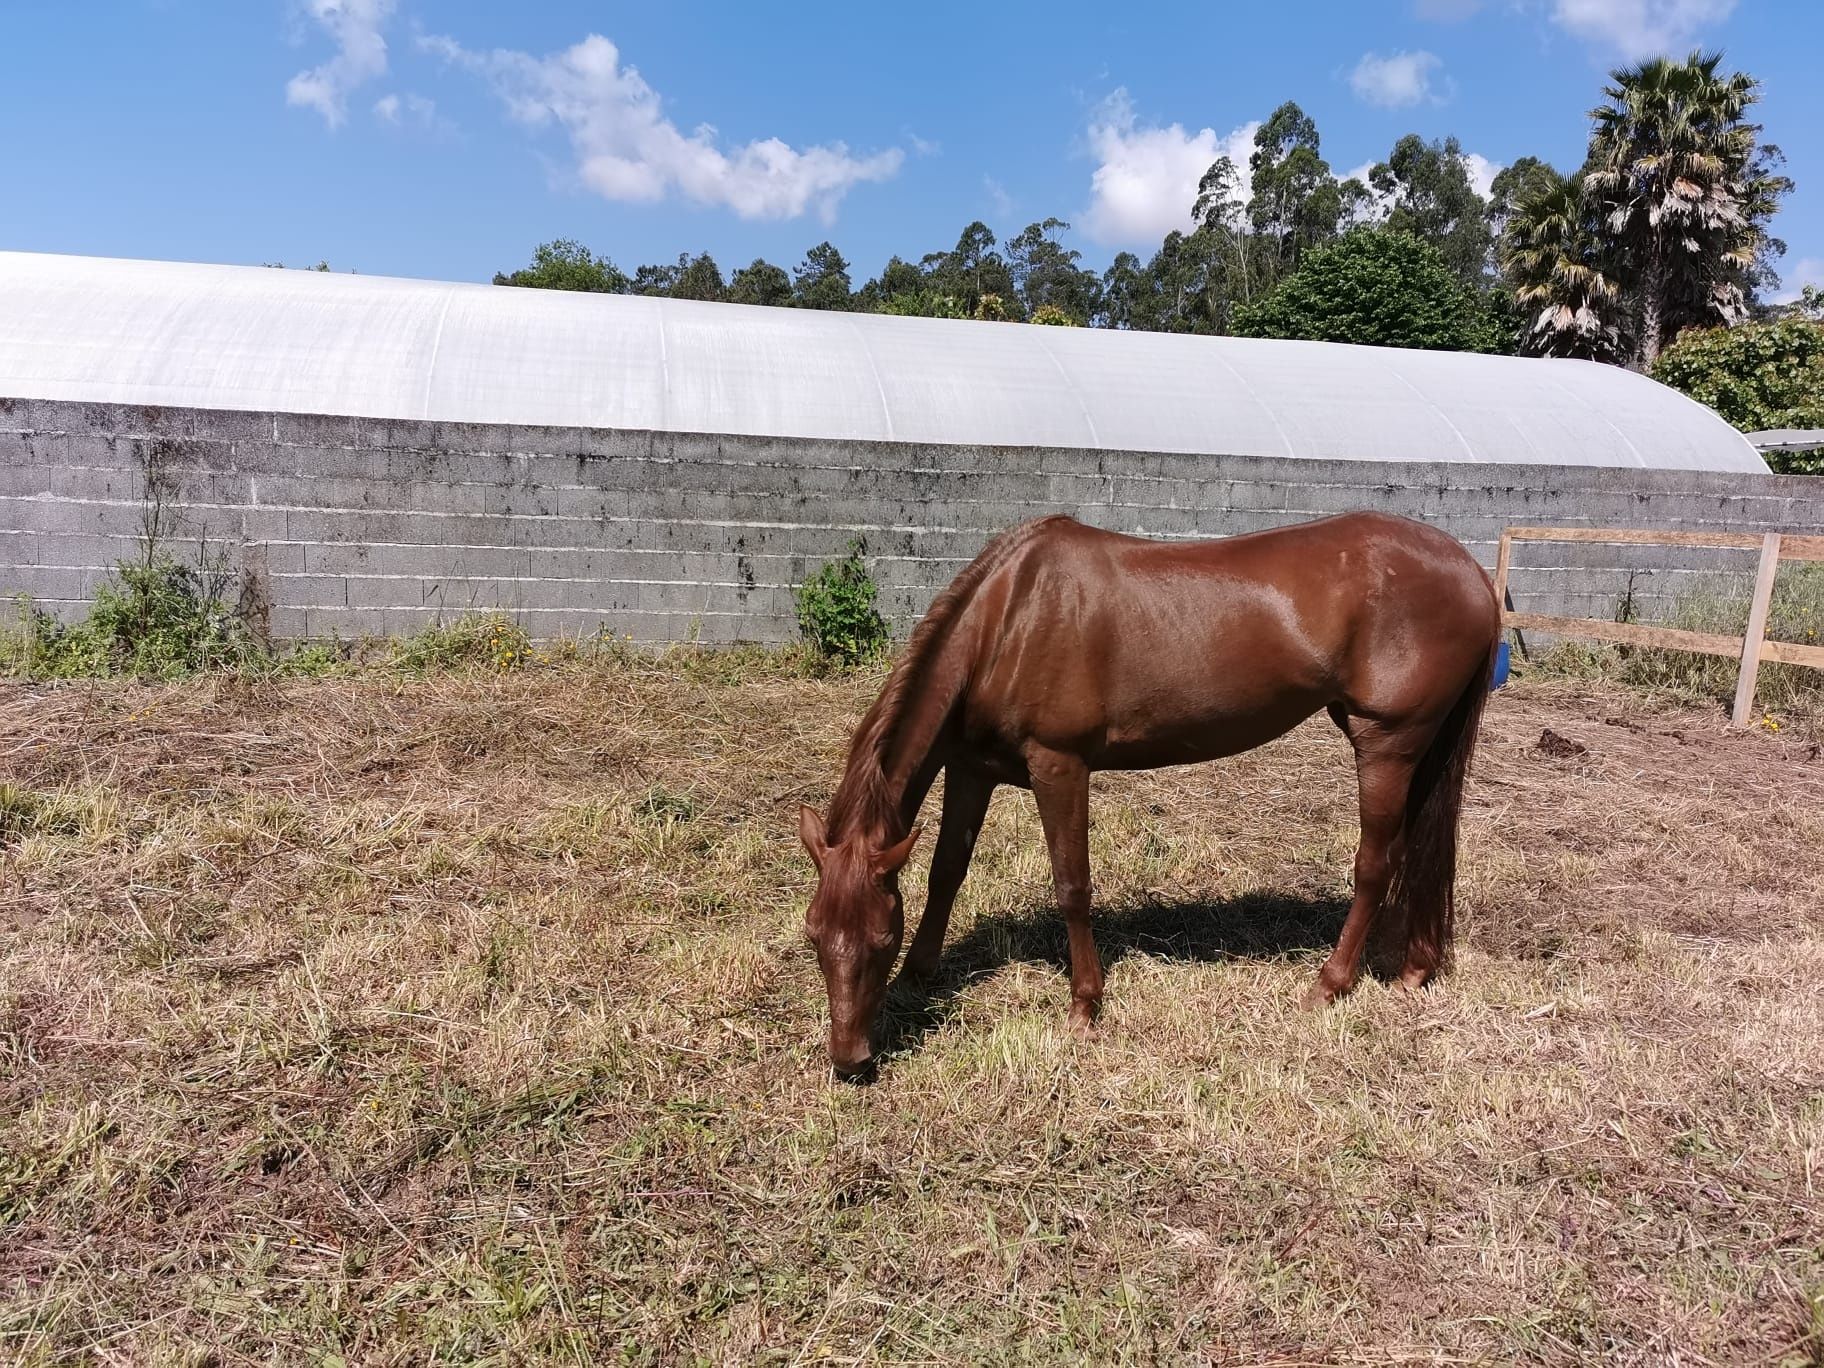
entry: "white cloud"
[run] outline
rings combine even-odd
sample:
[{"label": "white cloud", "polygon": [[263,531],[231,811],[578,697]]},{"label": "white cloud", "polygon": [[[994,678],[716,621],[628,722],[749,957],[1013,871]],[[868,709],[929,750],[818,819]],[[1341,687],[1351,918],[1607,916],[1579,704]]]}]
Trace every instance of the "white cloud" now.
[{"label": "white cloud", "polygon": [[1803,287],[1809,285],[1824,289],[1824,258],[1806,257],[1798,260],[1788,269],[1782,272],[1782,289],[1772,297],[1774,303],[1789,303],[1797,300]]},{"label": "white cloud", "polygon": [[1681,52],[1690,46],[1705,27],[1729,17],[1738,0],[1553,0],[1552,18],[1567,31],[1621,57],[1634,59]]},{"label": "white cloud", "polygon": [[906,137],[914,152],[920,157],[938,155],[941,151],[941,143],[923,138],[909,130],[905,130]]},{"label": "white cloud", "polygon": [[1463,154],[1472,186],[1485,201],[1491,196],[1493,179],[1504,168],[1503,164],[1493,162],[1480,154],[1472,153]]},{"label": "white cloud", "polygon": [[334,39],[338,52],[325,63],[295,75],[286,86],[287,103],[317,110],[332,129],[346,121],[348,96],[354,89],[387,73],[387,44],[381,31],[392,13],[396,0],[304,0],[303,10]]},{"label": "white cloud", "polygon": [[1004,220],[1010,217],[1014,213],[1015,202],[1003,185],[991,176],[984,175],[983,180],[984,188],[997,218]]},{"label": "white cloud", "polygon": [[1091,203],[1084,216],[1085,231],[1100,245],[1153,245],[1169,231],[1190,229],[1198,186],[1207,169],[1221,156],[1231,157],[1244,183],[1258,121],[1246,124],[1222,136],[1207,127],[1191,133],[1178,124],[1141,127],[1126,89],[1117,89],[1093,111],[1088,132],[1089,150],[1098,163],[1092,177]]},{"label": "white cloud", "polygon": [[1442,62],[1434,53],[1422,51],[1398,52],[1384,57],[1372,52],[1364,54],[1349,77],[1351,87],[1359,98],[1371,104],[1387,108],[1408,107],[1427,100],[1442,98],[1432,88],[1432,73],[1441,68]]},{"label": "white cloud", "polygon": [[663,115],[661,96],[631,67],[622,65],[616,44],[593,33],[567,50],[541,59],[518,51],[471,52],[445,36],[420,38],[420,46],[486,78],[515,120],[531,127],[560,126],[570,138],[580,183],[608,200],[654,204],[676,193],[695,203],[729,208],[745,219],[790,219],[813,209],[828,223],[842,197],[858,183],[890,179],[900,169],[904,153],[896,148],[867,157],[854,157],[841,142],[796,149],[773,137],[722,150],[713,127],[704,123],[686,134]]},{"label": "white cloud", "polygon": [[438,116],[434,100],[414,93],[389,93],[375,102],[372,112],[382,121],[395,126],[412,126],[422,128],[436,128],[445,126]]}]

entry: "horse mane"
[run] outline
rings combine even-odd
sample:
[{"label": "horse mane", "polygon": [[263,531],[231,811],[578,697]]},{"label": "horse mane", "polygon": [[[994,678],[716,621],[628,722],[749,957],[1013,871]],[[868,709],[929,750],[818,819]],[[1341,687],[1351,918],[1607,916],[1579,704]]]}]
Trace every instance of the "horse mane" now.
[{"label": "horse mane", "polygon": [[934,599],[913,632],[880,693],[853,735],[846,767],[828,811],[827,839],[833,844],[857,832],[881,833],[888,842],[901,838],[903,820],[886,771],[892,747],[907,706],[925,682],[931,666],[980,584],[1044,525],[1066,520],[1062,514],[1024,522],[995,536],[969,565]]}]

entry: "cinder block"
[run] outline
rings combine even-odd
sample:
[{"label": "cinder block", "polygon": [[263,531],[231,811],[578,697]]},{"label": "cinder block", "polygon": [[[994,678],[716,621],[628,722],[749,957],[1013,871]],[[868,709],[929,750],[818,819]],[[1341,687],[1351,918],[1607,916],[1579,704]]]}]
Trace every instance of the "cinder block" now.
[{"label": "cinder block", "polygon": [[342,580],[346,587],[344,602],[351,608],[385,609],[434,607],[451,609],[459,613],[478,607],[499,607],[505,597],[495,591],[496,581],[463,579],[450,576],[420,579],[400,576],[369,576],[351,575]]},{"label": "cinder block", "polygon": [[274,572],[269,577],[275,606],[294,606],[306,608],[343,606],[350,604],[348,585],[352,582],[342,577],[304,573]]},{"label": "cinder block", "polygon": [[33,497],[52,493],[54,484],[66,473],[50,466],[30,464],[8,465],[0,464],[0,496]]},{"label": "cinder block", "polygon": [[481,486],[459,486],[334,477],[261,475],[252,478],[251,502],[265,506],[299,508],[474,515],[485,513],[485,489]]},{"label": "cinder block", "polygon": [[479,516],[446,515],[409,511],[356,511],[292,509],[285,511],[286,540],[324,543],[347,542],[378,542],[436,544],[497,544],[502,521]]},{"label": "cinder block", "polygon": [[40,564],[42,534],[18,529],[0,528],[0,566],[16,565],[21,566]]},{"label": "cinder block", "polygon": [[710,610],[711,586],[694,584],[645,583],[638,587],[638,606],[642,612],[700,614]]},{"label": "cinder block", "polygon": [[362,418],[355,422],[355,445],[371,450],[416,449],[438,450],[443,447],[442,426],[434,421],[401,419],[384,419]]},{"label": "cinder block", "polygon": [[266,621],[266,630],[273,640],[284,642],[297,641],[308,637],[308,610],[276,606],[270,609]]},{"label": "cinder block", "polygon": [[136,470],[143,468],[132,440],[85,434],[40,434],[32,435],[30,442],[33,458],[38,463],[69,467],[78,466],[107,469]]},{"label": "cinder block", "polygon": [[82,502],[43,497],[33,498],[11,498],[0,495],[0,524],[43,532],[137,536],[142,525],[141,510],[138,504]]},{"label": "cinder block", "polygon": [[300,445],[277,445],[270,443],[237,443],[233,450],[233,466],[236,471],[249,476],[321,477],[365,480],[386,476],[384,458],[372,453],[344,447]]},{"label": "cinder block", "polygon": [[71,600],[90,598],[87,581],[94,571],[66,567],[22,564],[0,567],[0,600],[22,594],[38,599]]},{"label": "cinder block", "polygon": [[566,489],[557,490],[558,504],[556,511],[560,516],[600,519],[625,519],[631,516],[629,494],[624,490],[590,489]]},{"label": "cinder block", "polygon": [[244,558],[252,553],[264,556],[266,569],[270,573],[303,573],[306,569],[306,546],[302,543],[254,541],[243,542],[241,553]]},{"label": "cinder block", "polygon": [[1196,510],[1188,508],[1134,508],[1129,510],[1133,534],[1144,536],[1187,536],[1197,531],[1198,515]]},{"label": "cinder block", "polygon": [[481,489],[484,499],[482,511],[490,515],[553,517],[562,513],[561,492],[555,489],[518,485],[467,486]]},{"label": "cinder block", "polygon": [[35,449],[32,435],[22,431],[10,431],[0,428],[0,469],[28,469],[44,465]]},{"label": "cinder block", "polygon": [[352,448],[359,445],[358,436],[361,420],[344,416],[282,413],[275,416],[275,442],[282,446],[300,446],[310,448]]},{"label": "cinder block", "polygon": [[277,440],[278,418],[275,414],[253,411],[230,410],[198,411],[192,411],[192,421],[188,435],[225,444],[274,444]]}]

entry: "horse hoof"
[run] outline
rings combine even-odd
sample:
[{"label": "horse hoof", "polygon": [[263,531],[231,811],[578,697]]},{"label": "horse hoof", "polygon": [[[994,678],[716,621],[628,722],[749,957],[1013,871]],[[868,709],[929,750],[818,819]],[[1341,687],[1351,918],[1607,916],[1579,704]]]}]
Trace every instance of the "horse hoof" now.
[{"label": "horse hoof", "polygon": [[1432,975],[1429,970],[1418,968],[1407,968],[1400,973],[1398,983],[1401,988],[1409,992],[1417,992],[1429,985]]},{"label": "horse hoof", "polygon": [[935,956],[928,960],[921,958],[916,959],[908,958],[902,967],[900,977],[914,983],[925,983],[935,977],[940,963]]},{"label": "horse hoof", "polygon": [[1080,1040],[1094,1039],[1098,1033],[1094,1018],[1094,1009],[1084,1004],[1074,1004],[1070,1012],[1067,1025],[1071,1033]]},{"label": "horse hoof", "polygon": [[1309,1012],[1322,1010],[1333,1003],[1337,995],[1336,991],[1330,988],[1321,979],[1312,983],[1302,996],[1300,1004],[1302,1010]]}]

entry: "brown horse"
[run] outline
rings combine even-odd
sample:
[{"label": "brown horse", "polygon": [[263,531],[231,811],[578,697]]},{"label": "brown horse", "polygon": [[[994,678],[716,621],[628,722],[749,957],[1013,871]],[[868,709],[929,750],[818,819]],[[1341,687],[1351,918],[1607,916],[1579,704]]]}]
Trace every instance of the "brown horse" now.
[{"label": "brown horse", "polygon": [[1031,788],[1039,810],[1071,953],[1072,1027],[1087,1032],[1103,997],[1103,972],[1090,929],[1088,778],[1094,770],[1146,769],[1212,759],[1259,746],[1325,708],[1355,748],[1361,827],[1353,899],[1337,944],[1305,999],[1316,1007],[1349,990],[1375,916],[1390,894],[1407,927],[1402,983],[1417,988],[1437,971],[1450,942],[1458,812],[1501,627],[1490,578],[1458,542],[1422,523],[1362,512],[1218,541],[1158,542],[1096,530],[1061,515],[1028,522],[997,537],[934,601],[856,733],[827,821],[803,806],[799,832],[820,873],[805,927],[825,976],[831,1011],[829,1054],[839,1075],[862,1074],[873,1057],[871,1034],[904,933],[897,877],[920,835],[913,822],[940,769],[947,775],[924,916],[906,959],[912,977],[934,971],[953,904],[996,784]]}]

